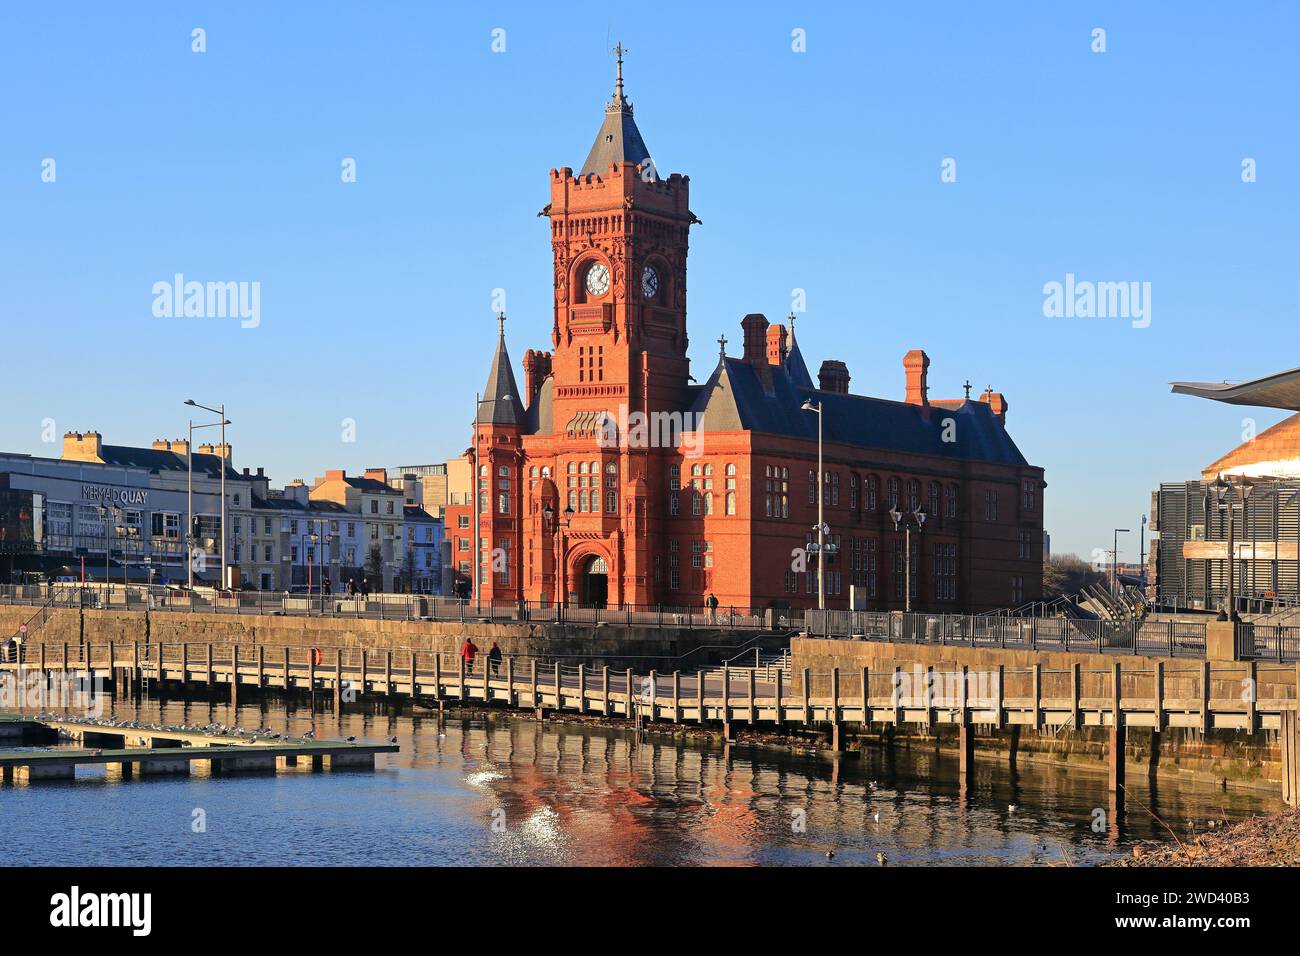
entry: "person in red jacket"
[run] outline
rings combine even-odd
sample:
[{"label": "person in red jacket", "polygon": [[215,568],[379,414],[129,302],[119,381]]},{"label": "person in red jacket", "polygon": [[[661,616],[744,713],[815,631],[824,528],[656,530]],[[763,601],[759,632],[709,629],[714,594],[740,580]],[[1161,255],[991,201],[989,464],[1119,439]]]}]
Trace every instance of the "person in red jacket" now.
[{"label": "person in red jacket", "polygon": [[471,637],[467,636],[461,648],[461,656],[465,663],[466,673],[472,673],[475,659],[478,649],[473,642]]}]

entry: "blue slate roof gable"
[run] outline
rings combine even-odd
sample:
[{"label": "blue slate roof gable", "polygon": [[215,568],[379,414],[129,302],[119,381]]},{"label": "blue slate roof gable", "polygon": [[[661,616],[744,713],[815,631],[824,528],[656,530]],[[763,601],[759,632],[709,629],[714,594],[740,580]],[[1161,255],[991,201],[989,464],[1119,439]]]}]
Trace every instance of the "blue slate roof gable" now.
[{"label": "blue slate roof gable", "polygon": [[[756,368],[742,359],[722,358],[709,379],[696,389],[691,409],[705,430],[745,430],[815,441],[817,437],[817,415],[800,409],[806,399],[822,402],[825,411],[824,438],[826,442],[921,455],[1023,466],[1029,464],[987,403],[967,400],[955,408],[915,405],[904,402],[833,392],[797,385],[785,367],[769,366],[772,393],[767,394]],[[955,419],[954,441],[943,442],[944,420]]]}]

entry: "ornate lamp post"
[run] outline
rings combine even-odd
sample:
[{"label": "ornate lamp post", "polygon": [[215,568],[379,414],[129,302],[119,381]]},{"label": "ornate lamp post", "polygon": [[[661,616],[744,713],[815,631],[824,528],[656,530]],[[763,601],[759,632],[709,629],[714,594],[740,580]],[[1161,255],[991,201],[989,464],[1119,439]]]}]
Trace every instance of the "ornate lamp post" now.
[{"label": "ornate lamp post", "polygon": [[890,509],[889,514],[894,524],[895,533],[899,530],[900,522],[905,532],[904,550],[905,586],[904,590],[905,612],[911,612],[912,578],[912,556],[910,542],[911,531],[914,523],[918,534],[922,533],[927,515],[922,505],[914,511],[906,514],[901,512],[895,507]]},{"label": "ornate lamp post", "polygon": [[1238,487],[1243,509],[1254,488],[1254,483],[1246,477],[1234,482],[1230,476],[1226,481],[1222,475],[1218,475],[1213,485],[1217,506],[1226,507],[1228,512],[1227,585],[1226,601],[1218,616],[1219,621],[1231,620],[1235,622],[1239,620],[1236,604],[1235,581],[1237,572],[1235,546],[1235,511],[1231,498],[1232,487]]}]

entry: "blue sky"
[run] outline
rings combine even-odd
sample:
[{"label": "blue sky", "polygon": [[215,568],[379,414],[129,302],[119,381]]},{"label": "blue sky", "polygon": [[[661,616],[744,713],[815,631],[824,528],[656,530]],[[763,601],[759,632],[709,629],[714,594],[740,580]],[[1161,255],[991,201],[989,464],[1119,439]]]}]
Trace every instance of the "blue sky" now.
[{"label": "blue sky", "polygon": [[[0,83],[7,94],[0,132],[0,314],[8,356],[0,449],[57,455],[41,431],[98,428],[112,444],[184,434],[187,397],[228,406],[237,467],[264,465],[277,483],[344,468],[440,461],[466,448],[473,393],[484,382],[493,344],[492,289],[506,289],[511,355],[550,344],[550,247],[543,219],[549,168],[582,165],[613,84],[609,45],[625,43],[627,91],[659,171],[689,174],[694,212],[688,310],[696,375],[712,367],[720,332],[738,349],[743,314],[785,315],[796,287],[808,291],[798,336],[811,367],[832,356],[849,364],[853,391],[902,399],[902,354],[917,346],[930,353],[932,396],[957,397],[964,379],[1006,393],[1009,429],[1028,459],[1047,468],[1047,523],[1056,552],[1109,547],[1113,526],[1135,527],[1158,481],[1186,479],[1241,439],[1243,416],[1265,427],[1284,416],[1169,395],[1170,379],[1245,379],[1296,365],[1297,176],[1298,13],[1294,4],[948,4],[660,3],[615,16],[607,4],[378,3],[9,5],[0,10]],[[261,282],[261,321],[155,318],[151,286],[180,272],[193,279]],[[1043,317],[1043,285],[1069,273],[1095,281],[1151,282],[1151,321]],[[344,157],[357,160],[357,183],[339,181]],[[940,182],[943,159],[956,159],[957,182]],[[1245,157],[1256,159],[1258,182],[1240,181]],[[206,30],[207,53],[191,52],[193,28]],[[506,52],[492,53],[492,29],[505,29]],[[792,52],[792,30],[806,30],[806,53]],[[1106,53],[1090,51],[1096,27],[1106,30]],[[342,442],[342,420],[356,420],[356,442]],[[56,160],[56,182],[41,182],[44,159]],[[1120,558],[1137,558],[1132,535]]]}]

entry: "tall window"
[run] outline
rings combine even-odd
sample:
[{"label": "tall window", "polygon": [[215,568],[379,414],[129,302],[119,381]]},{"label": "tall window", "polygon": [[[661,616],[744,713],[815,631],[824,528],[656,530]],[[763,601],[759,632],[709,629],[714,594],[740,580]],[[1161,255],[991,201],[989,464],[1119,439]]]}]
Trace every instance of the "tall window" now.
[{"label": "tall window", "polygon": [[1019,550],[1018,557],[1022,560],[1030,560],[1032,557],[1032,531],[1022,529],[1019,533]]},{"label": "tall window", "polygon": [[989,522],[996,522],[998,519],[998,493],[996,489],[987,489],[984,496],[985,502],[985,520]]},{"label": "tall window", "polygon": [[725,466],[725,515],[732,516],[736,514],[736,465],[730,463]]},{"label": "tall window", "polygon": [[838,507],[840,498],[840,474],[837,472],[829,475],[830,492],[830,502],[832,506]]},{"label": "tall window", "polygon": [[928,513],[932,519],[938,519],[942,513],[940,509],[941,507],[941,491],[939,483],[932,481],[928,487],[928,502],[927,509]]},{"label": "tall window", "polygon": [[1035,483],[1029,479],[1022,480],[1022,506],[1024,511],[1031,512],[1036,508],[1036,492]]},{"label": "tall window", "polygon": [[1024,578],[1021,576],[1013,576],[1011,580],[1011,589],[1012,593],[1011,602],[1014,605],[1020,605],[1024,600]]},{"label": "tall window", "polygon": [[680,570],[680,558],[679,541],[670,541],[669,570],[669,588],[675,590],[679,589],[681,585]]},{"label": "tall window", "polygon": [[908,507],[910,511],[915,512],[919,509],[921,502],[921,487],[920,482],[915,479],[910,479],[907,484],[907,497]]},{"label": "tall window", "polygon": [[817,491],[816,493],[817,479],[815,470],[808,470],[808,504],[815,504],[817,499]]},{"label": "tall window", "polygon": [[879,494],[879,478],[875,475],[869,475],[866,481],[866,510],[873,511],[877,510]]},{"label": "tall window", "polygon": [[901,501],[901,481],[896,477],[889,477],[887,485],[887,492],[886,501],[888,509],[895,510],[899,508]]},{"label": "tall window", "polygon": [[957,600],[957,545],[953,543],[940,543],[935,546],[933,557],[936,599],[946,601]]},{"label": "tall window", "polygon": [[859,505],[859,480],[856,473],[850,473],[850,483],[849,506],[850,510],[857,510]]},{"label": "tall window", "polygon": [[956,485],[949,484],[945,489],[945,516],[948,518],[956,518],[958,514],[958,490]]}]

